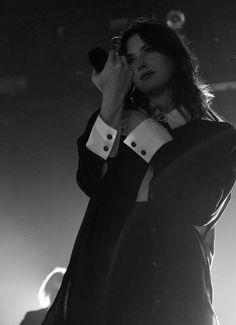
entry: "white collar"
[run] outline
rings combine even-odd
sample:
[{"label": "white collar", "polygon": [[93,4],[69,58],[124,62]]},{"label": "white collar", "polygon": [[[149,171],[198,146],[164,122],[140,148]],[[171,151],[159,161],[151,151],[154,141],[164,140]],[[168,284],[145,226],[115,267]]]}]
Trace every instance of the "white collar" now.
[{"label": "white collar", "polygon": [[[175,109],[168,113],[167,116],[167,122],[172,129],[174,129],[181,126],[186,124],[189,120],[190,118],[189,114],[186,110],[185,108],[181,107],[181,110],[179,110]],[[184,114],[181,113],[182,109],[184,112]]]},{"label": "white collar", "polygon": [[182,106],[181,105],[180,109],[176,109],[176,108],[166,114],[162,112],[157,108],[154,109],[156,110],[153,110],[151,115],[160,122],[167,122],[172,130],[173,129],[185,125],[190,119],[190,115],[188,111]]}]

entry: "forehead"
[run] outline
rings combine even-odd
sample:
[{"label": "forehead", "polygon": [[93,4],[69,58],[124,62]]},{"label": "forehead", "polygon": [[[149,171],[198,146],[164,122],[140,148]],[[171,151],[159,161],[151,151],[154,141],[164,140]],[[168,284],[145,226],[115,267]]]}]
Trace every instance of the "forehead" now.
[{"label": "forehead", "polygon": [[129,38],[126,45],[127,49],[127,55],[136,53],[141,51],[146,44],[146,42],[144,42],[138,34],[135,34]]}]

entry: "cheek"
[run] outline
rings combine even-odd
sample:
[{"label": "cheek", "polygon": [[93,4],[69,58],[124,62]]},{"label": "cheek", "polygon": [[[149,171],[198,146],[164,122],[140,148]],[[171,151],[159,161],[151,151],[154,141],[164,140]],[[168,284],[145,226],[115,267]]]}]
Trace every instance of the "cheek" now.
[{"label": "cheek", "polygon": [[174,63],[171,61],[167,59],[165,60],[163,60],[162,66],[167,76],[171,76],[173,74],[174,68]]},{"label": "cheek", "polygon": [[135,74],[135,70],[134,72],[133,83],[137,86],[138,86],[140,82],[138,77],[136,73]]},{"label": "cheek", "polygon": [[173,72],[173,67],[169,66],[165,66],[167,67],[163,67],[163,77],[165,77],[167,79],[171,79]]},{"label": "cheek", "polygon": [[149,62],[152,66],[157,68],[158,69],[163,69],[172,71],[173,70],[174,62],[170,59],[166,57],[165,56],[158,53],[154,53],[149,59],[150,60]]}]

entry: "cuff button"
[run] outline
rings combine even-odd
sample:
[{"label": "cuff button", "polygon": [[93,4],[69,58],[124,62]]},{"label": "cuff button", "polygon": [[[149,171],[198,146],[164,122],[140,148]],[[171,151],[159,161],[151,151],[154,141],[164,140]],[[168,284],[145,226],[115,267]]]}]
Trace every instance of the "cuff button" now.
[{"label": "cuff button", "polygon": [[133,141],[132,140],[131,145],[132,147],[136,147],[136,143]]},{"label": "cuff button", "polygon": [[107,152],[109,149],[109,147],[108,146],[104,146],[103,149],[103,150]]},{"label": "cuff button", "polygon": [[107,139],[110,140],[112,139],[112,134],[107,134]]},{"label": "cuff button", "polygon": [[145,150],[141,150],[141,153],[144,157],[146,155],[146,151]]}]

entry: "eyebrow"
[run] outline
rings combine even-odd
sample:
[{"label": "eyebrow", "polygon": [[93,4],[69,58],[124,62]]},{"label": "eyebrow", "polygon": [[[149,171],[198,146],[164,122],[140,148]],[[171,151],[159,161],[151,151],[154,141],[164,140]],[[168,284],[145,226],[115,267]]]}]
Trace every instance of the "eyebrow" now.
[{"label": "eyebrow", "polygon": [[[139,50],[139,51],[143,51],[144,49],[148,44],[146,43],[144,43]],[[134,55],[133,53],[127,53],[126,57],[127,56],[128,57]]]}]

